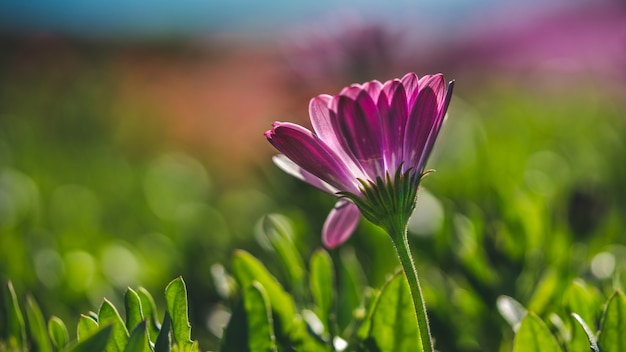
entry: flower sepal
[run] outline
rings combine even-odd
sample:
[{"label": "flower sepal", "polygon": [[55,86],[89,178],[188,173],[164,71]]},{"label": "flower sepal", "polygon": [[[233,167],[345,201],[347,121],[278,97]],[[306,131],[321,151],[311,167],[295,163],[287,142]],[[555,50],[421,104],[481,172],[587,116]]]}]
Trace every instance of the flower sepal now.
[{"label": "flower sepal", "polygon": [[421,178],[427,174],[426,172],[419,174],[413,169],[409,169],[403,173],[401,165],[397,170],[392,179],[388,172],[384,179],[378,176],[375,181],[358,179],[361,184],[360,190],[362,194],[358,195],[348,192],[338,192],[339,195],[350,199],[359,209],[361,213],[366,219],[374,224],[383,228],[387,233],[392,234],[403,233],[415,208],[418,188]]}]

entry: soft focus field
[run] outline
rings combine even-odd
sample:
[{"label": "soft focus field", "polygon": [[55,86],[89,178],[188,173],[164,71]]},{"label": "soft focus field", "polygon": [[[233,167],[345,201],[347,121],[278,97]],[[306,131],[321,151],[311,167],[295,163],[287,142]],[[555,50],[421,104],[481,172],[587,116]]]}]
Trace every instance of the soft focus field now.
[{"label": "soft focus field", "polygon": [[[287,274],[259,232],[263,216],[276,212],[290,219],[295,243],[305,260],[321,245],[320,230],[335,199],[282,173],[270,160],[274,152],[262,135],[275,119],[308,124],[307,103],[317,93],[336,93],[343,86],[372,79],[387,80],[413,70],[419,75],[441,71],[457,85],[444,128],[428,166],[437,170],[425,179],[409,232],[438,348],[442,351],[509,351],[513,332],[495,308],[498,295],[510,295],[543,317],[562,312],[563,292],[575,278],[582,278],[606,295],[626,282],[626,99],[625,49],[592,47],[607,36],[588,17],[603,23],[625,23],[626,10],[564,15],[561,23],[596,35],[574,54],[560,30],[541,26],[545,45],[523,41],[533,30],[501,33],[501,38],[479,37],[472,42],[449,42],[446,48],[417,49],[396,58],[391,48],[396,38],[370,28],[335,39],[342,45],[308,49],[242,39],[135,43],[89,42],[47,34],[0,38],[0,281],[11,280],[19,293],[31,292],[40,303],[46,316],[59,315],[72,327],[80,314],[96,308],[104,296],[119,304],[127,286],[148,288],[162,306],[160,293],[168,282],[182,274],[188,286],[193,333],[203,349],[216,349],[225,302],[216,289],[214,277],[222,264],[229,271],[231,253],[238,247],[252,252],[289,288]],[[369,286],[379,288],[399,264],[387,236],[362,219],[356,234],[346,245],[329,253],[339,263],[357,257]],[[347,43],[356,43],[353,51],[345,54]],[[505,45],[508,37],[520,46]]]}]

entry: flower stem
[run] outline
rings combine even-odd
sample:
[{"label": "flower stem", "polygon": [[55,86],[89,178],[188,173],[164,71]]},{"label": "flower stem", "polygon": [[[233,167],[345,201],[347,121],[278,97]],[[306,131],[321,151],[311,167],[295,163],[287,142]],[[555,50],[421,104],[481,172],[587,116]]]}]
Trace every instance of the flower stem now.
[{"label": "flower stem", "polygon": [[422,294],[417,271],[409,248],[407,231],[406,227],[394,234],[390,234],[392,238],[398,255],[406,277],[408,281],[418,322],[418,328],[424,352],[433,352],[434,350],[425,303]]}]

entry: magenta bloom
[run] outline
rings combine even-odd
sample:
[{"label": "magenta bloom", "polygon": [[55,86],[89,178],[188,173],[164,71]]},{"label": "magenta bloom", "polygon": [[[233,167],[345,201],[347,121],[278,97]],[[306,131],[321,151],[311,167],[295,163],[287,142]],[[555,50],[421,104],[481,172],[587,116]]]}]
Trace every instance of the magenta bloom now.
[{"label": "magenta bloom", "polygon": [[414,207],[417,188],[424,171],[425,165],[441,126],[451,97],[452,83],[446,85],[442,74],[418,78],[416,74],[410,73],[401,78],[388,81],[383,84],[377,81],[346,87],[337,96],[321,95],[310,100],[309,111],[313,132],[299,125],[286,122],[275,122],[272,129],[264,133],[268,140],[282,154],[274,158],[275,163],[283,170],[325,191],[341,196],[324,224],[323,241],[327,247],[335,247],[346,241],[355,229],[361,213],[369,220],[383,227],[389,227],[390,219],[400,217],[404,227]]}]

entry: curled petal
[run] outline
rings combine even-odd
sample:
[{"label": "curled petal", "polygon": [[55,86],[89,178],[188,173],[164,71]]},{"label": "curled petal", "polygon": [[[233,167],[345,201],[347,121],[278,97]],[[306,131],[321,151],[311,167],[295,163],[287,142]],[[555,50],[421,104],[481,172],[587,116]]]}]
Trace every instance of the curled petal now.
[{"label": "curled petal", "polygon": [[322,238],[324,245],[328,248],[333,248],[338,246],[345,242],[353,233],[358,223],[360,216],[360,212],[356,205],[346,198],[340,198],[337,202],[329,214],[324,224],[322,234]]},{"label": "curled petal", "polygon": [[340,191],[338,190],[309,172],[303,169],[292,161],[283,154],[272,156],[273,162],[282,170],[288,174],[297,178],[311,185],[316,187],[321,190],[331,194],[335,194]]},{"label": "curled petal", "polygon": [[266,132],[265,135],[269,142],[278,150],[303,169],[315,176],[326,182],[337,189],[360,193],[356,184],[357,182],[341,159],[332,149],[309,130],[296,124],[288,123],[275,122],[273,129]]}]

